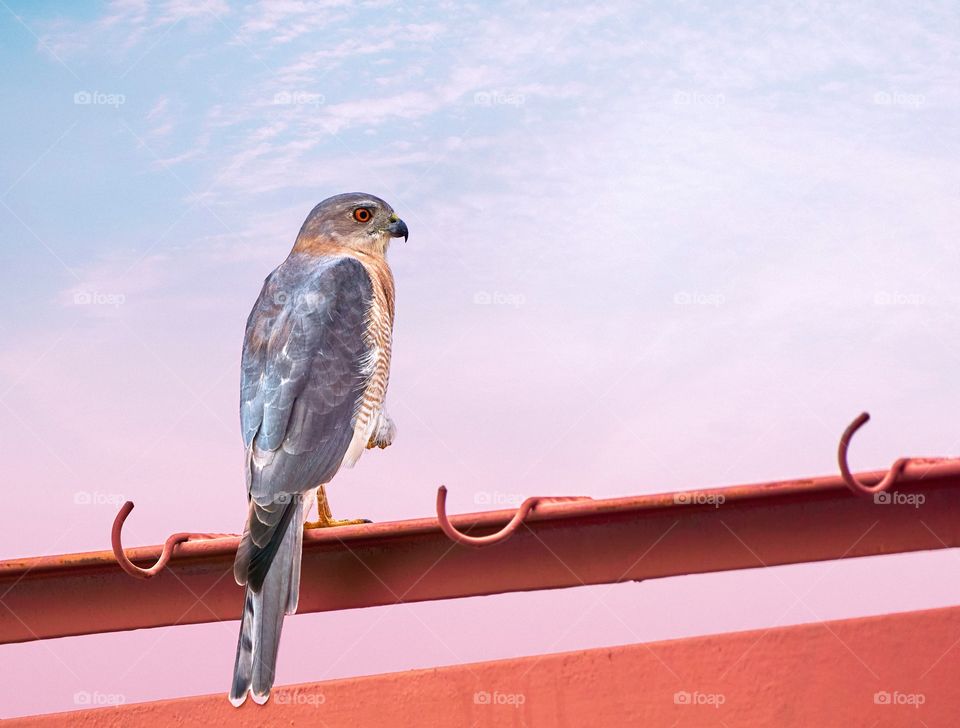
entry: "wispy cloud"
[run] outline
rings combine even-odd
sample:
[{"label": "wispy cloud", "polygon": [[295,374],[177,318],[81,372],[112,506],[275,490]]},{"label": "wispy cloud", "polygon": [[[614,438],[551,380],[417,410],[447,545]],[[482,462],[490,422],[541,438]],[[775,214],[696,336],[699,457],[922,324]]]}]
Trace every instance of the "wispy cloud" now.
[{"label": "wispy cloud", "polygon": [[174,26],[183,21],[197,21],[206,25],[231,12],[227,0],[168,0],[158,3],[151,3],[146,0],[111,0],[103,17],[84,23],[68,23],[62,20],[49,22],[47,31],[41,36],[40,49],[50,48],[58,55],[67,58],[79,57],[89,53],[128,56],[138,50],[149,50]]},{"label": "wispy cloud", "polygon": [[349,0],[330,0],[315,2],[300,0],[281,0],[277,2],[254,3],[249,9],[248,15],[239,29],[239,39],[245,42],[260,40],[273,44],[285,44],[307,34],[320,31],[337,21],[346,19],[349,15],[347,11],[352,4]]}]

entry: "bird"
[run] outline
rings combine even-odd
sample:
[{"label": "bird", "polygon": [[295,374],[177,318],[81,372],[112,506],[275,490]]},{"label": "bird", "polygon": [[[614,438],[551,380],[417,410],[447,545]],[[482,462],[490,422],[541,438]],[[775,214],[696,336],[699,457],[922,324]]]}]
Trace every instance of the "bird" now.
[{"label": "bird", "polygon": [[[394,311],[394,278],[385,256],[393,238],[408,239],[408,228],[386,201],[367,193],[348,193],[331,196],[315,206],[306,218],[287,258],[267,276],[247,321],[242,352],[240,417],[244,445],[248,514],[234,563],[234,580],[246,589],[229,701],[239,707],[250,693],[258,705],[267,702],[274,681],[281,630],[285,614],[296,613],[299,593],[303,529],[344,525],[368,521],[332,519],[325,487],[342,467],[353,467],[365,449],[390,446],[397,431],[384,403],[389,378]],[[318,521],[306,521],[313,499],[317,502]]]}]

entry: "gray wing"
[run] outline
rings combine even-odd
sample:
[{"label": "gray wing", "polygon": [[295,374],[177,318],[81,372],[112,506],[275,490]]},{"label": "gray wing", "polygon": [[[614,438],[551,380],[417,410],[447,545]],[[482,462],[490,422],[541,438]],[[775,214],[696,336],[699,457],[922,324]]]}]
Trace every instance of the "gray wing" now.
[{"label": "gray wing", "polygon": [[353,436],[354,417],[365,385],[364,367],[371,353],[365,336],[372,292],[369,276],[360,262],[352,258],[291,258],[270,275],[248,320],[242,359],[241,418],[244,441],[248,451],[248,493],[251,508],[244,540],[235,565],[235,576],[256,585],[268,567],[290,516],[293,497],[330,480],[337,471]]}]

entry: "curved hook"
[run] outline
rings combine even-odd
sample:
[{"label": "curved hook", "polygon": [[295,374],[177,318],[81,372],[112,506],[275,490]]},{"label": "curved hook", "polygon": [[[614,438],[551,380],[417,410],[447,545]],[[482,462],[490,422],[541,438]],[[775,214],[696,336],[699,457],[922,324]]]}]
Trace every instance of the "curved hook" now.
[{"label": "curved hook", "polygon": [[853,435],[865,424],[869,421],[870,417],[867,412],[863,412],[855,419],[848,426],[841,437],[838,449],[838,462],[842,478],[848,487],[854,492],[859,494],[870,495],[887,490],[895,484],[909,460],[908,458],[901,458],[895,461],[888,472],[879,483],[873,486],[865,485],[852,474],[847,464],[847,451]]},{"label": "curved hook", "polygon": [[449,520],[446,513],[446,500],[447,490],[445,486],[439,486],[436,504],[438,521],[443,532],[452,540],[461,544],[477,547],[489,545],[502,542],[509,538],[519,527],[533,508],[543,499],[538,497],[529,497],[522,504],[509,523],[502,529],[495,533],[479,537],[469,536],[456,529]]},{"label": "curved hook", "polygon": [[112,526],[111,539],[113,552],[121,568],[131,576],[142,579],[147,579],[153,577],[164,569],[172,555],[173,550],[176,545],[188,540],[192,534],[186,533],[177,533],[170,536],[164,544],[161,556],[155,565],[146,569],[137,566],[130,561],[123,550],[121,539],[121,533],[125,520],[134,507],[133,501],[126,501],[118,513]]}]

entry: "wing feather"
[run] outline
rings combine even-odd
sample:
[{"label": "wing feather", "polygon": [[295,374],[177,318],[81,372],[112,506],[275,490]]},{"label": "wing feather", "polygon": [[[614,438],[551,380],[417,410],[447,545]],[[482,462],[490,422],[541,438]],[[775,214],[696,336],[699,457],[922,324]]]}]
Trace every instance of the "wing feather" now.
[{"label": "wing feather", "polygon": [[251,453],[248,491],[252,499],[266,510],[274,511],[272,504],[286,494],[301,493],[330,480],[339,467],[352,437],[355,414],[366,383],[364,368],[370,349],[366,334],[372,295],[370,278],[361,262],[347,256],[306,261],[290,258],[268,277],[247,324],[242,363],[241,416],[244,440]]}]

